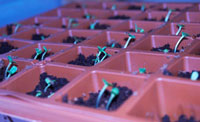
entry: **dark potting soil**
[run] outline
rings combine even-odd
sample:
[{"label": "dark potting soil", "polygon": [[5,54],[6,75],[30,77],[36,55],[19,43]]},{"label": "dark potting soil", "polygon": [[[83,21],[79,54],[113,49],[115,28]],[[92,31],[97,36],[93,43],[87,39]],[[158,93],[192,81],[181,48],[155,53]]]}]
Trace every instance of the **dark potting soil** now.
[{"label": "dark potting soil", "polygon": [[[52,52],[47,52],[44,57],[44,59],[49,56],[55,54]],[[39,55],[38,55],[37,59],[35,59],[41,61],[42,53],[43,55],[44,51]],[[35,52],[31,57],[33,60],[36,54]]]},{"label": "dark potting soil", "polygon": [[[96,56],[92,55],[94,54],[87,56],[89,57],[86,57],[82,54],[80,53],[76,59],[68,62],[68,64],[80,65],[83,66],[92,66],[96,63],[95,62],[94,60],[96,59]],[[102,52],[101,55],[100,54],[99,58],[102,59],[104,55]],[[110,56],[107,56],[104,60],[108,58]]]},{"label": "dark potting soil", "polygon": [[[166,50],[167,48],[168,52],[174,52],[174,49],[170,48],[170,44],[165,44],[165,45],[160,47],[152,48],[151,51],[164,52],[165,48]],[[176,50],[176,52],[181,52],[178,50]],[[183,48],[183,47],[182,46],[182,48]]]},{"label": "dark potting soil", "polygon": [[33,25],[37,26],[40,26],[40,23],[36,23]]},{"label": "dark potting soil", "polygon": [[0,54],[3,54],[10,51],[14,49],[16,49],[18,48],[11,45],[7,42],[0,42]]},{"label": "dark potting soil", "polygon": [[[26,93],[29,95],[36,96],[38,90],[42,92],[43,93],[39,96],[37,97],[45,98],[54,93],[64,86],[65,85],[69,83],[69,81],[65,78],[57,78],[56,76],[50,75],[49,75],[45,72],[41,74],[40,75],[40,81],[37,85],[33,91],[29,92]],[[55,82],[49,87],[48,88],[46,92],[44,92],[45,87],[48,85],[45,81],[45,78],[50,78],[51,80],[55,80]]]},{"label": "dark potting soil", "polygon": [[[129,32],[135,32],[135,29],[130,29]],[[151,29],[146,33],[149,33],[153,31],[153,29]],[[138,31],[139,33],[139,30]]]},{"label": "dark potting soil", "polygon": [[118,48],[122,48],[122,45],[118,43],[113,42],[111,43],[107,43],[106,47],[107,45],[107,47]]},{"label": "dark potting soil", "polygon": [[[110,27],[110,25],[106,24],[101,24],[97,23],[94,28],[95,29],[106,29]],[[87,28],[90,29],[90,26]]]},{"label": "dark potting soil", "polygon": [[[149,21],[164,21],[165,19],[165,17],[163,17],[159,20],[158,20],[155,18],[150,18],[152,19],[146,18],[145,18],[142,20]],[[168,21],[170,20],[169,18]]]},{"label": "dark potting soil", "polygon": [[74,43],[76,40],[77,42],[76,43],[79,43],[87,39],[84,37],[73,36],[69,36],[65,39],[63,39],[63,43]]},{"label": "dark potting soil", "polygon": [[45,35],[41,33],[42,34],[33,34],[32,36],[32,40],[38,41],[43,39],[42,38],[42,37],[47,38],[51,35]]},{"label": "dark potting soil", "polygon": [[[186,115],[183,114],[179,116],[178,120],[174,121],[177,122],[200,122],[200,119],[199,121],[194,118],[196,117],[192,116],[191,116],[187,118]],[[173,122],[169,119],[171,118],[167,115],[166,114],[163,118],[162,116],[162,122]]]},{"label": "dark potting soil", "polygon": [[[158,10],[163,11],[168,11],[170,9],[166,8],[161,8]],[[178,8],[176,8],[172,10],[178,11],[182,11]]]},{"label": "dark potting soil", "polygon": [[125,15],[115,15],[117,16],[112,16],[107,19],[124,19],[122,20],[126,19],[130,19],[130,17]]},{"label": "dark potting soil", "polygon": [[7,35],[11,35],[13,32],[13,27],[12,29],[13,25],[14,24],[10,24],[6,25],[6,27]]},{"label": "dark potting soil", "polygon": [[[120,92],[119,91],[119,95],[116,96],[113,100],[111,104],[110,103],[109,111],[115,110],[121,106],[119,105],[122,105],[133,93],[133,91],[127,87],[125,86],[119,86],[115,83],[113,83],[114,87],[117,87],[118,88]],[[86,100],[84,100],[85,96],[80,97],[76,98],[72,101],[73,103],[74,104],[84,106],[95,108],[96,108],[96,102],[98,95],[100,91],[101,90],[97,91],[99,92],[89,93],[89,98]],[[110,97],[110,91],[106,90],[102,96],[100,101],[99,108],[101,109],[105,109],[107,103]],[[68,100],[67,99],[63,99],[64,101],[62,102],[68,102]]]},{"label": "dark potting soil", "polygon": [[78,4],[74,7],[78,8],[81,8],[81,5]]},{"label": "dark potting soil", "polygon": [[66,27],[66,25],[63,25],[60,27],[65,29]]},{"label": "dark potting soil", "polygon": [[163,75],[172,76],[174,75],[169,71],[166,69],[163,71]]},{"label": "dark potting soil", "polygon": [[[182,71],[178,72],[178,77],[181,77],[190,79],[191,78],[191,74],[196,70],[191,71],[193,72],[188,72]],[[197,80],[200,80],[200,76],[199,76]],[[196,71],[199,73],[200,75],[200,71]]]},{"label": "dark potting soil", "polygon": [[141,6],[133,5],[132,5],[128,7],[128,10],[140,10],[141,8]]}]

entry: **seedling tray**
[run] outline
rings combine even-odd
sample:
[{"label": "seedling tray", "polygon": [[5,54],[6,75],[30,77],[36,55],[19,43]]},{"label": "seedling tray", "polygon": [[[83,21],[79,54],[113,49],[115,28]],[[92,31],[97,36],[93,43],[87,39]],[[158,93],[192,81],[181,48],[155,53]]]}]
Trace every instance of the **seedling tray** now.
[{"label": "seedling tray", "polygon": [[[104,1],[90,2],[73,2],[25,20],[0,28],[0,45],[3,42],[14,47],[0,54],[0,61],[3,61],[4,74],[3,79],[0,83],[0,120],[23,121],[79,121],[84,122],[105,121],[128,122],[132,121],[141,122],[165,122],[166,120],[177,121],[181,118],[194,118],[199,121],[200,119],[200,102],[199,98],[200,78],[200,36],[199,29],[200,25],[199,16],[200,4],[196,3],[161,3],[111,2]],[[17,67],[17,71],[12,74],[12,68],[8,67],[7,73],[5,69],[11,63]],[[179,29],[178,24],[185,26],[176,34]],[[103,93],[97,105],[98,98],[101,92]],[[105,92],[101,89],[106,86]],[[11,77],[4,77],[11,74]],[[171,9],[175,10],[170,13]],[[115,19],[108,19],[111,17]],[[115,95],[113,99],[110,98]]]}]

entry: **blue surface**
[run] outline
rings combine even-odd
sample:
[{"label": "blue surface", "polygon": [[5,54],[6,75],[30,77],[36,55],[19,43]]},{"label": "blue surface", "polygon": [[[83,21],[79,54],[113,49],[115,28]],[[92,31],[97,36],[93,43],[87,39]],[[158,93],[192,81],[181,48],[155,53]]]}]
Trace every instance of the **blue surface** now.
[{"label": "blue surface", "polygon": [[67,3],[67,0],[0,0],[0,9],[1,13],[0,18],[0,27],[4,26],[7,24],[16,22],[34,16],[43,12],[48,11],[57,7],[63,5]]}]

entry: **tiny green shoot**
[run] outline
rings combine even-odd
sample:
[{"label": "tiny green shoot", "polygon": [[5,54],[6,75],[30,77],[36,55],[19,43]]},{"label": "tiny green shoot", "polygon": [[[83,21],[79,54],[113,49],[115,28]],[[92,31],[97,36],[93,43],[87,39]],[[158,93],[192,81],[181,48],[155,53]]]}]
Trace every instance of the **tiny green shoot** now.
[{"label": "tiny green shoot", "polygon": [[14,31],[15,34],[19,28],[20,28],[21,24],[16,24]]},{"label": "tiny green shoot", "polygon": [[39,55],[42,54],[42,50],[38,49],[40,48],[35,48],[36,54],[34,58],[36,60]]},{"label": "tiny green shoot", "polygon": [[115,88],[112,88],[111,93],[111,95],[106,106],[106,110],[109,110],[109,107],[113,100],[118,94],[119,96],[119,92],[120,92],[118,88],[117,87],[113,87]]},{"label": "tiny green shoot", "polygon": [[116,44],[114,43],[112,43],[111,48],[114,48]]},{"label": "tiny green shoot", "polygon": [[90,29],[93,30],[94,30],[96,25],[98,22],[99,21],[95,21],[95,22],[90,24]]},{"label": "tiny green shoot", "polygon": [[94,19],[96,17],[94,16],[89,14],[85,14],[86,19],[90,20],[88,19]]},{"label": "tiny green shoot", "polygon": [[181,41],[186,37],[190,35],[184,32],[182,32],[182,36],[180,38],[177,42],[174,49],[174,52],[175,54],[178,47],[181,42]]},{"label": "tiny green shoot", "polygon": [[81,40],[75,37],[74,36],[75,42],[74,40],[74,44],[76,44],[81,41]]},{"label": "tiny green shoot", "polygon": [[165,18],[165,22],[168,22],[169,18],[171,14],[174,10],[170,9],[169,10]]},{"label": "tiny green shoot", "polygon": [[8,56],[7,58],[9,62],[8,66],[6,68],[4,75],[4,79],[8,78],[7,77],[7,73],[9,69],[13,63],[17,63],[14,61],[13,60],[11,56]]},{"label": "tiny green shoot", "polygon": [[104,55],[102,59],[99,61],[101,62],[108,56],[112,56],[104,51]]},{"label": "tiny green shoot", "polygon": [[53,93],[52,93],[47,97],[49,98],[55,94]]},{"label": "tiny green shoot", "polygon": [[46,38],[43,36],[41,36],[41,40],[44,40]]},{"label": "tiny green shoot", "polygon": [[112,4],[111,10],[116,10],[117,6],[114,4],[113,6]]},{"label": "tiny green shoot", "polygon": [[73,21],[76,19],[73,18],[69,18],[68,23],[67,29],[68,28],[69,30],[71,26]]},{"label": "tiny green shoot", "polygon": [[52,50],[50,49],[48,49],[44,46],[43,45],[44,53],[42,55],[41,60],[44,60],[44,58],[48,51]]},{"label": "tiny green shoot", "polygon": [[42,95],[42,93],[39,89],[38,91],[37,89],[36,94],[35,96],[38,97]]},{"label": "tiny green shoot", "polygon": [[95,63],[96,64],[100,62],[99,55],[100,57],[101,53],[104,53],[106,48],[108,47],[104,46],[102,49],[100,46],[97,46],[99,52],[98,52],[96,56]]},{"label": "tiny green shoot", "polygon": [[144,33],[144,29],[138,27],[136,23],[135,24],[135,32],[137,33],[139,29],[140,33]]},{"label": "tiny green shoot", "polygon": [[127,39],[125,46],[124,44],[124,48],[127,48],[128,44],[129,44],[131,39],[135,39],[135,36],[130,34],[131,33],[127,33],[129,37],[128,36],[128,41]]},{"label": "tiny green shoot", "polygon": [[200,74],[196,71],[193,71],[191,75],[191,78],[190,79],[194,81],[198,79],[199,75]]},{"label": "tiny green shoot", "polygon": [[5,78],[8,79],[9,79],[11,75],[15,74],[17,72],[18,68],[16,66],[12,66],[10,70],[7,72],[9,73],[7,77]]},{"label": "tiny green shoot", "polygon": [[46,76],[45,81],[47,85],[44,90],[45,93],[49,87],[54,84],[55,80],[51,80],[51,79],[47,77]]},{"label": "tiny green shoot", "polygon": [[180,35],[178,34],[182,31],[181,30],[184,26],[185,25],[178,24],[178,28],[179,26],[177,33],[176,31],[176,35]]},{"label": "tiny green shoot", "polygon": [[103,94],[107,88],[108,86],[112,86],[112,84],[108,82],[104,79],[102,79],[102,80],[104,84],[104,85],[99,94],[97,98],[96,104],[96,108],[100,107],[99,106],[100,100]]},{"label": "tiny green shoot", "polygon": [[141,11],[144,12],[146,7],[144,3],[141,7]]},{"label": "tiny green shoot", "polygon": [[145,74],[146,72],[146,68],[139,68],[139,73],[141,74]]},{"label": "tiny green shoot", "polygon": [[168,49],[164,49],[163,51],[164,53],[168,53],[170,51]]}]

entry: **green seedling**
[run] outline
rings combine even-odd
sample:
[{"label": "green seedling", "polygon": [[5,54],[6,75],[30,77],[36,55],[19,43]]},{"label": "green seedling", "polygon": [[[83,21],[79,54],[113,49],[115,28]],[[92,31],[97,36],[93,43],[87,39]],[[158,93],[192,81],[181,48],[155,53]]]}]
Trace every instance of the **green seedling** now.
[{"label": "green seedling", "polygon": [[52,50],[50,49],[48,49],[44,46],[43,45],[44,53],[42,55],[41,60],[44,60],[44,58],[48,51]]},{"label": "green seedling", "polygon": [[49,98],[55,94],[53,93],[52,93],[47,97]]},{"label": "green seedling", "polygon": [[75,37],[74,36],[75,42],[74,40],[74,44],[76,44],[81,41],[81,40]]},{"label": "green seedling", "polygon": [[164,49],[163,51],[164,53],[168,53],[170,51],[168,49]]},{"label": "green seedling", "polygon": [[67,29],[68,28],[69,30],[71,26],[73,21],[75,21],[75,19],[74,18],[70,18],[68,21]]},{"label": "green seedling", "polygon": [[106,48],[108,47],[104,46],[102,49],[100,46],[97,46],[99,52],[97,53],[99,54],[96,54],[95,64],[99,63],[100,62],[100,58],[98,57],[102,54],[100,53],[104,53]]},{"label": "green seedling", "polygon": [[112,84],[108,82],[104,79],[101,80],[103,81],[104,85],[99,94],[97,98],[96,104],[96,108],[100,107],[99,106],[99,105],[101,98],[103,95],[108,86],[114,86]]},{"label": "green seedling", "polygon": [[116,10],[117,6],[114,4],[113,6],[112,4],[111,10]]},{"label": "green seedling", "polygon": [[174,50],[174,52],[175,54],[178,47],[181,42],[185,37],[189,36],[190,35],[184,32],[182,32],[182,35],[176,44]]},{"label": "green seedling", "polygon": [[170,9],[169,10],[165,18],[165,22],[168,22],[169,18],[171,14],[174,10]]},{"label": "green seedling", "polygon": [[146,7],[144,3],[141,7],[141,11],[143,11],[144,12]]},{"label": "green seedling", "polygon": [[127,33],[129,37],[128,36],[128,41],[127,39],[125,46],[124,44],[124,48],[127,48],[128,44],[129,44],[131,39],[135,39],[135,36],[130,34],[131,33]]},{"label": "green seedling", "polygon": [[112,43],[111,48],[114,48],[116,44],[114,43]]},{"label": "green seedling", "polygon": [[13,63],[17,63],[14,61],[13,60],[11,56],[8,56],[7,58],[9,62],[8,66],[6,68],[4,75],[4,79],[8,78],[7,77],[7,74],[9,69]]},{"label": "green seedling", "polygon": [[14,31],[15,34],[17,31],[21,26],[21,24],[16,24]]},{"label": "green seedling", "polygon": [[44,40],[46,38],[43,36],[41,36],[41,40]]},{"label": "green seedling", "polygon": [[177,33],[176,31],[176,35],[180,35],[178,34],[182,31],[181,30],[184,26],[185,25],[178,24],[178,28],[179,26]]},{"label": "green seedling", "polygon": [[36,54],[34,58],[36,60],[39,55],[42,54],[42,50],[38,49],[40,48],[35,48]]},{"label": "green seedling", "polygon": [[137,33],[139,29],[140,33],[144,33],[144,29],[138,27],[136,23],[135,24],[135,32]]},{"label": "green seedling", "polygon": [[190,79],[194,81],[196,81],[198,79],[199,75],[200,74],[196,71],[194,71],[193,73],[192,71],[191,78]]},{"label": "green seedling", "polygon": [[93,30],[94,30],[96,25],[98,22],[99,21],[95,21],[95,22],[90,24],[90,29]]},{"label": "green seedling", "polygon": [[18,69],[16,66],[12,66],[10,70],[7,72],[9,73],[7,77],[6,76],[6,80],[10,78],[10,76],[16,73]]},{"label": "green seedling", "polygon": [[146,72],[146,68],[139,68],[139,73],[141,74],[145,74]]},{"label": "green seedling", "polygon": [[86,19],[94,19],[96,17],[94,16],[89,14],[85,14]]},{"label": "green seedling", "polygon": [[47,85],[44,90],[45,93],[49,87],[54,84],[55,80],[51,80],[51,79],[47,77],[46,79],[45,77],[45,81]]},{"label": "green seedling", "polygon": [[119,96],[119,92],[120,92],[118,88],[117,87],[113,87],[115,88],[112,88],[111,93],[111,95],[106,106],[106,110],[109,110],[109,107],[113,100],[118,94]]},{"label": "green seedling", "polygon": [[37,89],[36,94],[35,96],[38,97],[42,95],[42,93],[39,89],[38,91]]},{"label": "green seedling", "polygon": [[101,62],[108,56],[112,56],[104,51],[103,54],[104,52],[104,57],[99,61]]}]

